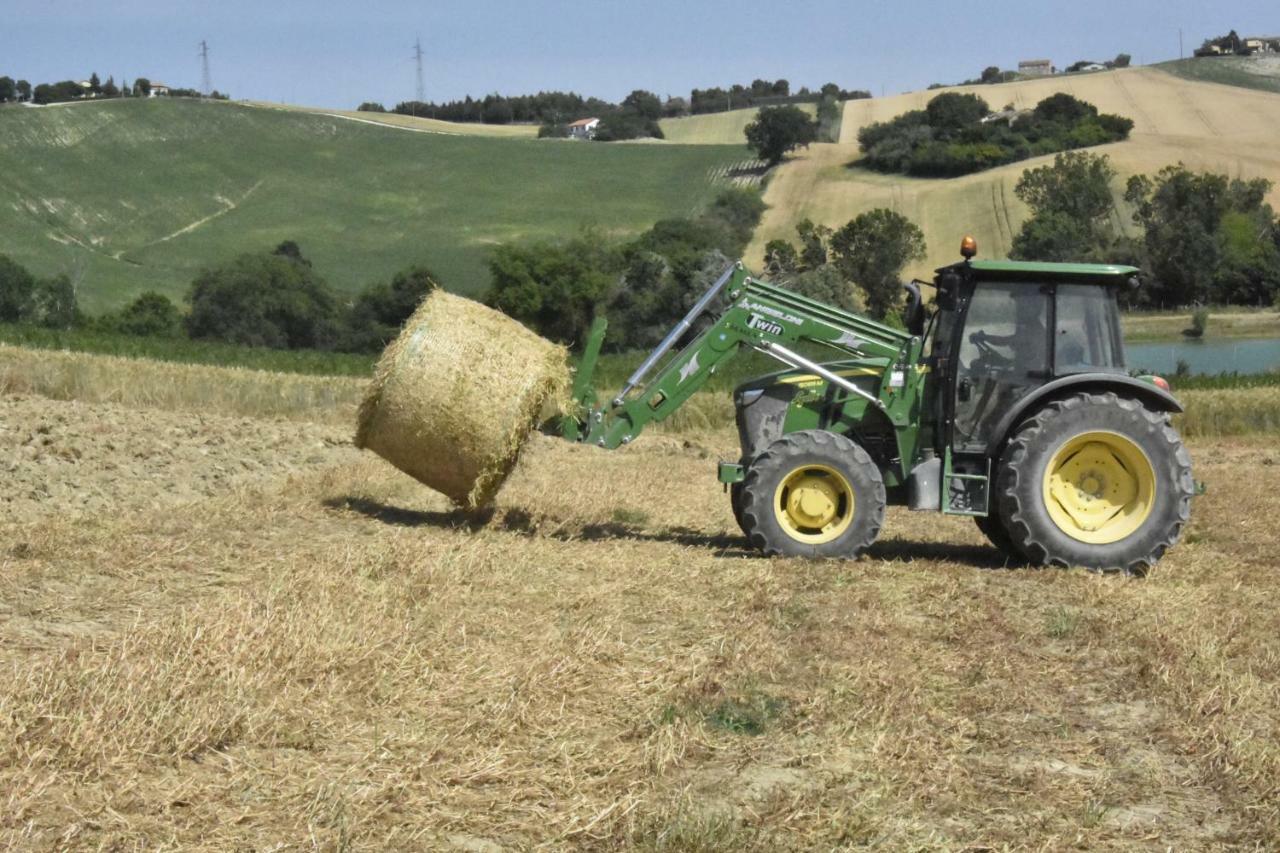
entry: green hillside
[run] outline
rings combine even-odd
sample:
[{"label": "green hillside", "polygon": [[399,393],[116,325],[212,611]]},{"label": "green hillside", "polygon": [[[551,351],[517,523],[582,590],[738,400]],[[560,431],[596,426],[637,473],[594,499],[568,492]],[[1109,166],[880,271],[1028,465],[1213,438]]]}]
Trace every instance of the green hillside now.
[{"label": "green hillside", "polygon": [[1225,56],[1176,60],[1157,64],[1156,68],[1186,79],[1261,90],[1280,94],[1280,56],[1263,54],[1249,57]]},{"label": "green hillside", "polygon": [[0,249],[42,276],[66,271],[78,279],[81,303],[90,313],[113,307],[150,288],[180,297],[199,268],[292,238],[336,288],[350,291],[414,262],[427,263],[457,292],[474,293],[486,286],[485,253],[496,242],[563,235],[593,224],[610,233],[638,232],[662,217],[688,214],[713,197],[726,166],[744,158],[743,146],[608,145],[436,135],[375,126],[319,115],[177,99],[119,101],[38,109],[0,109]]}]

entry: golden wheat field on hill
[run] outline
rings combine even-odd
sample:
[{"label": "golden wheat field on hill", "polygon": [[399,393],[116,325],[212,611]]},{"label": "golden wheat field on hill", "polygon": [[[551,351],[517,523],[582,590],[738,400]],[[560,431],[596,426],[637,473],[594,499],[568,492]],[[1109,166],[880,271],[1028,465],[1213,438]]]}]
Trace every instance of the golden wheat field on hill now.
[{"label": "golden wheat field on hill", "polygon": [[[205,370],[133,368],[125,385],[162,384],[163,394],[97,394],[38,366],[58,353],[9,358],[0,418],[0,470],[8,490],[0,547],[0,845],[21,849],[645,850],[1274,849],[1280,838],[1280,626],[1273,518],[1280,510],[1280,454],[1270,434],[1192,438],[1196,476],[1206,483],[1183,540],[1144,580],[1010,565],[963,519],[891,510],[879,542],[857,562],[766,559],[746,549],[713,472],[716,459],[736,456],[736,436],[715,417],[654,433],[615,453],[537,435],[492,511],[468,515],[349,442],[354,403],[341,394],[324,414],[282,374],[229,372],[242,414],[194,414],[196,389],[216,387]],[[118,360],[97,374],[102,383],[128,369]]]},{"label": "golden wheat field on hill", "polygon": [[925,106],[929,99],[947,90],[978,94],[995,110],[1008,104],[1027,109],[1053,93],[1066,92],[1095,105],[1101,111],[1130,117],[1136,125],[1127,141],[1088,149],[1108,156],[1117,170],[1115,224],[1120,230],[1131,230],[1130,211],[1122,200],[1124,181],[1135,173],[1153,174],[1165,166],[1181,162],[1194,169],[1220,172],[1235,177],[1264,177],[1275,183],[1269,201],[1280,207],[1280,94],[1187,80],[1152,68],[1134,68],[986,86],[961,87],[845,102],[839,144],[815,144],[792,155],[770,178],[765,198],[769,206],[746,254],[752,263],[762,262],[765,243],[774,238],[795,239],[795,224],[806,218],[835,228],[875,207],[889,207],[907,216],[925,232],[928,257],[907,272],[924,277],[934,268],[958,260],[958,244],[964,234],[974,234],[983,257],[1005,257],[1028,211],[1013,191],[1024,170],[1052,162],[1052,157],[1041,157],[954,179],[925,179],[879,174],[851,166],[861,156],[856,137],[860,128]]}]

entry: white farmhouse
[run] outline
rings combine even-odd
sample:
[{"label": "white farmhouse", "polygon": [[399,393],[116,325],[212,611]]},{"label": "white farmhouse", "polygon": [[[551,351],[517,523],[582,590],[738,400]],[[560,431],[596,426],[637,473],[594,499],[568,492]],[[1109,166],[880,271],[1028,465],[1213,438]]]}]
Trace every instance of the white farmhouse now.
[{"label": "white farmhouse", "polygon": [[590,139],[594,137],[596,129],[600,120],[597,118],[584,118],[570,123],[568,126],[570,137],[577,139]]}]

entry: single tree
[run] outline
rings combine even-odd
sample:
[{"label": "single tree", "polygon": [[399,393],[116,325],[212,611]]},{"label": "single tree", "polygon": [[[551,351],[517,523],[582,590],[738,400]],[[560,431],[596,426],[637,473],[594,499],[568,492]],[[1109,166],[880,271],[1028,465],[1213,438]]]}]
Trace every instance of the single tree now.
[{"label": "single tree", "polygon": [[107,98],[115,98],[119,96],[120,92],[114,81],[113,77],[109,76],[106,82],[102,86],[101,91],[103,96]]},{"label": "single tree", "polygon": [[51,328],[69,328],[75,325],[80,317],[77,304],[74,285],[68,275],[62,274],[49,279],[42,279],[37,282],[33,294],[34,309],[33,314],[35,320],[42,325]]},{"label": "single tree", "polygon": [[16,84],[16,88],[19,100],[24,102],[32,99],[32,85],[27,80],[19,79]]},{"label": "single tree", "polygon": [[622,102],[622,108],[635,113],[648,120],[658,120],[662,115],[662,103],[656,94],[643,90],[633,90]]},{"label": "single tree", "polygon": [[1068,152],[1056,156],[1052,164],[1025,171],[1015,186],[1015,195],[1031,208],[1031,214],[1014,238],[1010,254],[1012,258],[1043,261],[1074,261],[1099,260],[1113,240],[1110,218],[1114,205],[1111,183],[1116,174],[1107,156],[1081,152]]},{"label": "single tree", "polygon": [[818,123],[798,107],[789,105],[762,108],[753,121],[746,126],[745,133],[747,144],[760,157],[772,165],[779,163],[787,153],[798,147],[806,147],[817,139]]},{"label": "single tree", "polygon": [[89,90],[93,95],[97,95],[101,94],[102,88],[100,79],[95,71],[91,73],[89,81]]},{"label": "single tree", "polygon": [[902,292],[900,275],[907,263],[924,258],[926,246],[923,232],[907,218],[890,209],[878,208],[859,215],[833,234],[830,243],[835,265],[846,279],[858,285],[865,295],[868,314],[882,320],[898,303]]},{"label": "single tree", "polygon": [[13,78],[6,76],[0,76],[0,103],[11,101],[17,97],[17,88]]},{"label": "single tree", "polygon": [[151,93],[151,82],[146,78],[139,77],[135,79],[133,87],[133,93],[135,97],[149,97]]}]

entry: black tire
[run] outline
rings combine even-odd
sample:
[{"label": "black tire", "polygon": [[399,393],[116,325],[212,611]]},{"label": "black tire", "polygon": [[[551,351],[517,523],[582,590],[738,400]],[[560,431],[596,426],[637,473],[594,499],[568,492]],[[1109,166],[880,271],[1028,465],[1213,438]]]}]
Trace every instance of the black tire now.
[{"label": "black tire", "polygon": [[978,528],[993,546],[1007,557],[1018,560],[1025,560],[1026,556],[1019,551],[1000,518],[993,498],[990,515],[984,516],[975,516],[974,520]]},{"label": "black tire", "polygon": [[[866,451],[848,438],[822,430],[807,430],[789,434],[771,444],[753,460],[747,470],[741,492],[742,526],[751,544],[768,555],[820,558],[853,558],[874,542],[883,524],[886,495],[880,471]],[[847,523],[838,524],[838,531],[808,533],[786,529],[780,517],[790,518],[782,507],[787,494],[782,485],[791,478],[807,476],[829,477],[832,471],[839,476],[852,495],[852,510],[844,502],[838,515],[847,517]],[[828,534],[833,537],[824,541],[815,541]]]},{"label": "black tire", "polygon": [[[1123,571],[1134,574],[1144,574],[1179,538],[1188,519],[1194,488],[1190,457],[1166,414],[1149,411],[1137,401],[1108,393],[1084,393],[1051,403],[1019,426],[1003,453],[997,486],[1000,518],[1014,545],[1034,565],[1081,566],[1100,571]],[[1046,498],[1046,471],[1060,451],[1069,452],[1069,444],[1092,432],[1117,436],[1141,451],[1150,466],[1152,494],[1147,502],[1149,507],[1135,528],[1118,540],[1097,545],[1068,534],[1052,517]],[[1138,473],[1134,483],[1146,476]],[[1127,473],[1130,466],[1120,463]]]}]

